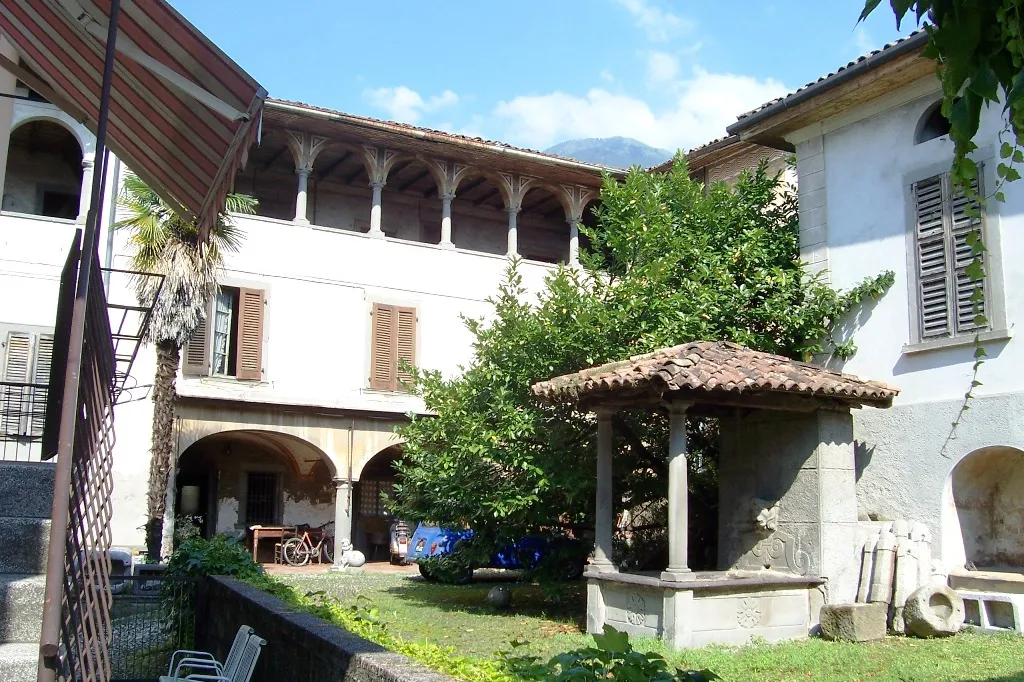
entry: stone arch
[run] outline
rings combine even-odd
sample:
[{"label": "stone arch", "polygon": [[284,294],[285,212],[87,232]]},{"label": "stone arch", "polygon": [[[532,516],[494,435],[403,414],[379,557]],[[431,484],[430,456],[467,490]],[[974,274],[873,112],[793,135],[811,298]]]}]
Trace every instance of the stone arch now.
[{"label": "stone arch", "polygon": [[956,569],[968,563],[980,569],[1024,570],[1024,451],[1009,446],[993,446],[978,449],[968,454],[954,466],[948,477],[943,503],[943,556],[948,567]]},{"label": "stone arch", "polygon": [[44,113],[37,115],[23,117],[11,125],[3,191],[3,210],[54,218],[73,219],[78,218],[82,208],[82,186],[85,181],[84,163],[92,164],[92,152],[87,152],[80,132],[60,118]]},{"label": "stone arch", "polygon": [[371,561],[390,557],[386,546],[388,534],[393,519],[382,503],[382,492],[392,496],[395,477],[393,464],[401,458],[401,443],[393,443],[374,453],[363,461],[354,489],[353,520],[353,542],[356,548],[364,552]]},{"label": "stone arch", "polygon": [[175,514],[197,517],[200,530],[207,537],[218,533],[243,534],[253,525],[320,525],[334,519],[336,465],[319,447],[297,436],[268,429],[225,429],[197,438],[181,451],[177,461],[175,483]]},{"label": "stone arch", "polygon": [[11,125],[11,133],[24,124],[39,121],[46,121],[62,126],[76,139],[82,151],[83,156],[95,153],[95,137],[86,126],[52,104],[31,102],[32,103],[19,103],[14,108]]}]

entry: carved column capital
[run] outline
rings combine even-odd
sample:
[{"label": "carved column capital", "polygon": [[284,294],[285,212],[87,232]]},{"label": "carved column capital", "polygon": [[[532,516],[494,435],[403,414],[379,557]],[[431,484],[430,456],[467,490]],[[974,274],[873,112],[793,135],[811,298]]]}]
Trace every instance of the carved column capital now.
[{"label": "carved column capital", "polygon": [[578,223],[582,221],[583,212],[588,204],[596,197],[596,192],[592,189],[577,185],[561,185],[561,191],[563,204],[566,211],[566,216],[567,220],[570,224],[574,222]]},{"label": "carved column capital", "polygon": [[438,188],[438,195],[443,199],[447,196],[449,200],[454,199],[459,185],[472,170],[470,166],[446,159],[427,158],[425,161],[428,169],[434,177]]},{"label": "carved column capital", "polygon": [[375,183],[379,183],[382,188],[386,183],[389,172],[399,157],[399,152],[378,146],[364,145],[364,162],[370,182],[370,186],[373,187]]},{"label": "carved column capital", "polygon": [[523,200],[526,194],[536,181],[536,179],[531,177],[518,174],[505,173],[501,173],[499,177],[500,181],[499,188],[503,194],[507,210],[514,210],[517,214],[521,209]]},{"label": "carved column capital", "polygon": [[330,139],[310,134],[305,132],[287,131],[287,143],[293,155],[297,174],[304,169],[307,176],[311,171],[318,155],[331,143]]}]

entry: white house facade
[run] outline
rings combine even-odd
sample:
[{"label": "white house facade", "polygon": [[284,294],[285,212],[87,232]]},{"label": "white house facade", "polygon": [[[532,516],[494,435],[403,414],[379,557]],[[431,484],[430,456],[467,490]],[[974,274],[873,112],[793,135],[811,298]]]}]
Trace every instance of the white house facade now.
[{"label": "white house facade", "polygon": [[[985,107],[973,159],[980,165],[981,194],[991,196],[999,187],[1006,201],[989,200],[974,218],[965,195],[948,181],[954,147],[938,105],[941,94],[933,63],[920,55],[927,36],[923,32],[885,48],[789,96],[741,117],[729,130],[746,140],[796,150],[799,181],[802,255],[813,270],[824,272],[833,286],[844,290],[888,269],[895,273],[895,285],[876,303],[869,303],[848,324],[858,349],[843,371],[885,381],[901,390],[891,410],[862,409],[855,416],[858,510],[861,521],[922,521],[931,532],[932,551],[953,582],[967,570],[1024,573],[1024,375],[1024,350],[1014,328],[1024,313],[1024,185],[1018,182],[998,187],[997,165],[1004,121],[1000,105]],[[979,226],[986,246],[983,310],[988,323],[977,327],[971,298],[973,285],[963,271],[972,258],[966,234]],[[968,409],[961,413],[972,382],[976,335],[987,353]]]},{"label": "white house facade", "polygon": [[[175,422],[175,471],[168,508],[197,518],[203,533],[242,532],[254,525],[337,524],[337,534],[370,553],[384,544],[388,525],[379,495],[394,481],[391,465],[402,453],[394,428],[412,413],[424,413],[423,401],[407,393],[405,362],[451,376],[470,359],[471,338],[462,317],[486,317],[512,256],[519,257],[524,287],[535,292],[558,263],[573,263],[579,249],[579,228],[599,190],[602,168],[498,144],[344,114],[295,103],[270,101],[265,109],[261,138],[235,182],[235,191],[255,196],[260,203],[255,216],[232,216],[245,235],[241,250],[227,255],[220,293],[210,305],[206,322],[182,352]],[[84,221],[95,154],[89,132],[12,78],[3,90],[19,97],[0,99],[0,129],[7,145],[0,230],[0,356],[0,380],[46,383],[60,269],[76,228]],[[148,480],[154,358],[152,347],[142,347],[116,413],[113,543],[136,548],[143,546]],[[126,167],[110,160],[99,256],[104,267],[127,268],[126,234],[108,229],[119,217],[115,198]],[[39,451],[13,437],[35,427],[5,423],[4,459],[38,459]],[[114,273],[108,280],[109,297],[131,298],[128,277]]]}]

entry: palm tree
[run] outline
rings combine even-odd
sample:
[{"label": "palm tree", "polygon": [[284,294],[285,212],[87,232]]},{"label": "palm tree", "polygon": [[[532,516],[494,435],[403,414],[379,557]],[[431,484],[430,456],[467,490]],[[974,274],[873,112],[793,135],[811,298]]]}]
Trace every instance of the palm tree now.
[{"label": "palm tree", "polygon": [[242,241],[242,231],[231,221],[228,212],[254,214],[258,200],[247,195],[228,194],[225,206],[211,231],[209,243],[200,243],[197,225],[179,216],[150,188],[136,175],[128,173],[118,205],[129,212],[129,217],[116,223],[113,228],[130,231],[131,268],[137,272],[156,273],[164,276],[158,299],[153,301],[158,284],[153,277],[140,277],[136,280],[137,296],[143,305],[153,305],[146,341],[154,344],[156,349],[156,371],[153,386],[152,456],[150,466],[147,500],[146,542],[149,559],[154,562],[160,559],[168,480],[172,465],[175,386],[181,350],[205,316],[208,304],[218,289],[218,276],[225,253],[237,251]]}]

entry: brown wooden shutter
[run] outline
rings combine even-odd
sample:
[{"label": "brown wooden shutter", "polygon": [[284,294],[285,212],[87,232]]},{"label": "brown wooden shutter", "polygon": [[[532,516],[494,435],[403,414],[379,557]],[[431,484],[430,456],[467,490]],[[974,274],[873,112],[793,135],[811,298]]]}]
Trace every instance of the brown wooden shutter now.
[{"label": "brown wooden shutter", "polygon": [[395,390],[397,349],[395,328],[397,315],[396,306],[374,303],[372,310],[370,374],[370,388],[380,390]]},{"label": "brown wooden shutter", "polygon": [[194,330],[184,350],[183,366],[182,371],[184,375],[195,375],[206,376],[210,374],[211,368],[211,360],[210,335],[213,301],[208,303],[205,317]]},{"label": "brown wooden shutter", "polygon": [[236,378],[241,379],[258,380],[262,378],[262,349],[265,300],[263,291],[257,289],[239,288]]},{"label": "brown wooden shutter", "polygon": [[916,225],[916,235],[921,337],[925,339],[950,335],[950,318],[949,289],[944,217],[943,184],[941,175],[918,183],[914,186]]},{"label": "brown wooden shutter", "polygon": [[395,336],[397,340],[396,347],[396,384],[393,390],[408,390],[412,380],[412,374],[408,371],[401,368],[403,361],[411,366],[415,364],[416,330],[417,320],[416,309],[407,307],[397,307]]}]

